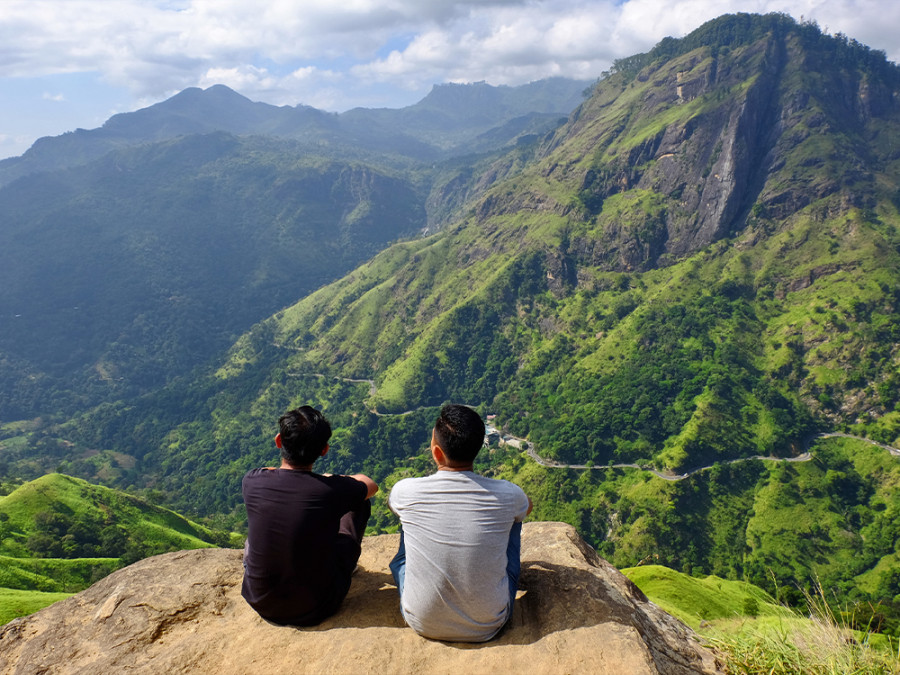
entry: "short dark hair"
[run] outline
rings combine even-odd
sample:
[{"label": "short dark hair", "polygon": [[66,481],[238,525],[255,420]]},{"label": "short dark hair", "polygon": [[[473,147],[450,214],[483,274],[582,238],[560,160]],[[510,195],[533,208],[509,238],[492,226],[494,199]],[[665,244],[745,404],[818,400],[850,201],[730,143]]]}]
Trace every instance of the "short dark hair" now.
[{"label": "short dark hair", "polygon": [[452,404],[443,407],[434,427],[435,438],[449,461],[464,464],[473,462],[483,445],[485,433],[485,425],[478,413],[465,406]]},{"label": "short dark hair", "polygon": [[279,419],[279,428],[282,444],[281,453],[282,459],[292,466],[304,466],[312,464],[321,454],[331,436],[332,432],[330,424],[321,412],[309,406],[305,405],[285,413]]}]

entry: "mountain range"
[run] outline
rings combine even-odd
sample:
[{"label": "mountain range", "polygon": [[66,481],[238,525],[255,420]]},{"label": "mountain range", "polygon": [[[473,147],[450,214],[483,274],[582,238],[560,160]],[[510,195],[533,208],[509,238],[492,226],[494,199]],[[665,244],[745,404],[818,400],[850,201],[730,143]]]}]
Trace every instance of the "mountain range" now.
[{"label": "mountain range", "polygon": [[[432,182],[459,178],[459,170],[432,167],[434,157],[463,151],[484,133],[493,133],[493,140],[476,142],[482,152],[519,140],[538,116],[551,117],[553,127],[580,98],[584,83],[552,80],[516,88],[479,85],[438,87],[418,105],[396,111],[351,111],[339,117],[310,109],[281,108],[253,102],[222,86],[187,91],[150,108],[113,117],[103,128],[43,139],[21,157],[0,162],[0,318],[0,419],[25,419],[47,411],[73,410],[150,391],[204,363],[255,323],[320,286],[342,276],[392,242],[435,226],[427,211],[440,212],[444,197],[428,198]],[[415,137],[431,138],[426,166],[408,156],[400,163],[371,149],[383,144],[396,154]],[[399,134],[406,140],[394,144],[389,140]]]},{"label": "mountain range", "polygon": [[402,109],[374,109],[356,108],[343,113],[330,113],[307,106],[278,106],[252,101],[225,86],[216,85],[204,90],[192,87],[163,102],[137,111],[114,115],[101,128],[89,130],[80,129],[60,136],[39,139],[23,156],[0,161],[0,187],[22,176],[81,165],[115,150],[191,136],[222,132],[238,136],[253,136],[298,141],[310,152],[325,147],[328,155],[375,155],[380,159],[431,161],[495,150],[554,128],[581,100],[583,91],[591,83],[561,78],[551,78],[516,87],[492,86],[485,83],[436,85],[428,96],[418,103]]},{"label": "mountain range", "polygon": [[[615,64],[561,125],[558,111],[510,106],[506,120],[431,114],[461,97],[498,94],[488,85],[439,87],[413,111],[348,112],[298,137],[275,125],[319,112],[252,105],[221,89],[186,92],[171,101],[58,145],[96,138],[98,157],[78,148],[70,158],[28,159],[0,167],[10,181],[0,191],[3,213],[25,213],[0,233],[18,266],[0,270],[3,321],[22,320],[0,346],[5,471],[22,477],[53,469],[161,494],[173,506],[241,526],[240,477],[249,467],[274,462],[274,421],[287,407],[309,402],[323,408],[336,430],[324,470],[365,471],[388,487],[400,476],[430,470],[425,444],[437,407],[448,400],[471,405],[558,468],[541,467],[511,445],[483,453],[480,470],[520,482],[534,498],[536,518],[570,521],[607,558],[623,568],[654,554],[672,568],[750,580],[792,603],[820,576],[844,598],[892,599],[899,594],[897,470],[893,456],[852,439],[812,441],[819,432],[839,430],[896,446],[900,428],[900,68],[865,46],[782,15],[730,15]],[[236,104],[234,116],[222,105],[204,120],[253,120],[245,126],[162,138],[206,94]],[[352,131],[401,121],[408,133],[389,149],[355,141]],[[109,151],[113,131],[145,120],[142,143]],[[372,528],[386,532],[397,525],[377,501]],[[96,242],[125,241],[129,257],[117,260]],[[95,314],[73,334],[69,316],[88,307]],[[232,233],[235,226],[261,235],[252,246]],[[299,258],[317,271],[295,275],[290,262]],[[89,206],[113,214],[103,222],[84,215]],[[654,468],[672,482],[619,464]],[[786,465],[756,456],[810,460]]]}]

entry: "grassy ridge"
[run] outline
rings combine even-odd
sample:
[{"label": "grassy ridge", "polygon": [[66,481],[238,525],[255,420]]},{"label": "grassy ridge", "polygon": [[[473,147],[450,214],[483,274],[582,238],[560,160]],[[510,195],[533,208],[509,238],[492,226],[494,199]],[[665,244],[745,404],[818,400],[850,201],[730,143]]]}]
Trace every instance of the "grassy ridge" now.
[{"label": "grassy ridge", "polygon": [[34,611],[84,588],[123,566],[143,557],[168,551],[226,545],[239,545],[241,537],[211,530],[169,510],[154,506],[124,493],[60,474],[49,474],[24,484],[0,499],[0,620],[5,621]]},{"label": "grassy ridge", "polygon": [[122,567],[124,562],[119,558],[77,558],[71,559],[49,558],[19,558],[0,556],[2,567],[0,571],[0,587],[8,589],[31,590],[47,593],[77,592],[92,583]]},{"label": "grassy ridge", "polygon": [[71,595],[67,593],[58,593],[17,590],[0,587],[0,627],[15,618],[28,615],[54,603],[65,599]]},{"label": "grassy ridge", "polygon": [[692,577],[660,565],[645,565],[637,567],[625,568],[620,571],[630,579],[656,604],[695,629],[699,628],[702,623],[724,618],[768,616],[776,617],[793,615],[790,610],[779,604],[765,591],[747,582],[723,579],[712,574],[702,578]]},{"label": "grassy ridge", "polygon": [[[155,506],[115,490],[90,484],[83,480],[60,474],[49,474],[21,486],[7,496],[0,498],[0,511],[3,515],[0,543],[0,554],[16,557],[27,557],[35,554],[56,553],[55,557],[74,557],[65,555],[91,549],[123,555],[130,543],[152,552],[213,546],[230,542],[228,536],[192,522],[170,510]],[[45,550],[46,538],[61,537],[59,541],[50,542],[53,550]]]}]

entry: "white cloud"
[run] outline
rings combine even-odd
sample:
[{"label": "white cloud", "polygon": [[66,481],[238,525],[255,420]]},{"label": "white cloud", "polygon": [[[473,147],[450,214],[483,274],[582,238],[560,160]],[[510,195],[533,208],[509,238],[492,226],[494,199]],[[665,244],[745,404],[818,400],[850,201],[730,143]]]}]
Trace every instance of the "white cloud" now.
[{"label": "white cloud", "polygon": [[238,91],[255,90],[271,90],[279,88],[277,78],[272,77],[266,69],[248,65],[229,68],[210,68],[200,78],[198,86],[205,88],[217,84],[224,84]]},{"label": "white cloud", "polygon": [[52,94],[48,92],[44,92],[41,99],[45,100],[57,102],[64,102],[66,99],[65,95],[61,93]]},{"label": "white cloud", "polygon": [[0,157],[9,155],[8,151],[15,151],[24,148],[28,148],[27,144],[34,140],[25,136],[10,134],[0,134]]},{"label": "white cloud", "polygon": [[109,84],[128,89],[134,100],[156,101],[187,87],[223,83],[250,97],[277,103],[328,101],[333,108],[361,102],[362,91],[375,92],[374,85],[416,91],[437,81],[486,81],[496,84],[516,84],[556,74],[588,79],[598,76],[613,60],[646,50],[666,35],[681,36],[722,13],[786,11],[796,18],[814,19],[830,32],[843,32],[900,60],[900,4],[881,0],[428,0],[269,0],[257,2],[233,0],[1,0],[0,5],[0,55],[5,77],[25,78],[57,73],[100,72]]}]

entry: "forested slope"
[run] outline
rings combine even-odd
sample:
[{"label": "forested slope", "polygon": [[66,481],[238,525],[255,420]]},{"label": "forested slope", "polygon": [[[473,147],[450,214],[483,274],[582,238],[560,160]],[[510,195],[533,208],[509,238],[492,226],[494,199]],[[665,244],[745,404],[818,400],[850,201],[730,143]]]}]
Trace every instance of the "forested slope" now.
[{"label": "forested slope", "polygon": [[206,362],[254,323],[288,303],[352,269],[397,238],[413,234],[425,225],[423,189],[407,176],[363,163],[333,160],[287,143],[215,132],[116,152],[79,168],[28,177],[0,189],[0,317],[0,420],[8,421],[60,411],[70,412],[106,400],[118,400],[154,389]]}]

